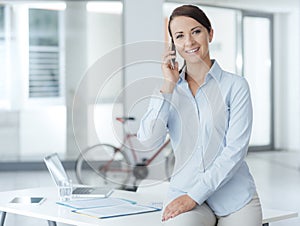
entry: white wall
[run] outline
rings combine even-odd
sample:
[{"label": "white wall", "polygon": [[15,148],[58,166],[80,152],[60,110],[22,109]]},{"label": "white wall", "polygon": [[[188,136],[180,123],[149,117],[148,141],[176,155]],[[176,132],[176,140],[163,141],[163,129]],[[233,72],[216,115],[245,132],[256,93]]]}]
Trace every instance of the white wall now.
[{"label": "white wall", "polygon": [[299,16],[300,6],[289,13],[278,13],[275,17],[274,53],[275,57],[274,61],[275,91],[274,89],[275,107],[274,113],[275,115],[275,142],[276,148],[300,151],[300,82],[300,68],[299,64],[300,54],[300,31],[299,33],[300,25],[300,18]]},{"label": "white wall", "polygon": [[19,154],[22,160],[40,160],[40,157],[48,155],[50,153],[56,152],[63,156],[65,154],[66,146],[66,107],[62,105],[60,106],[40,106],[32,107],[28,109],[23,109],[20,113],[20,125],[19,129],[20,133],[20,141]]},{"label": "white wall", "polygon": [[0,114],[0,159],[3,160],[16,160],[16,156],[18,156],[19,152],[20,145],[19,124],[19,112],[15,111],[2,111]]}]

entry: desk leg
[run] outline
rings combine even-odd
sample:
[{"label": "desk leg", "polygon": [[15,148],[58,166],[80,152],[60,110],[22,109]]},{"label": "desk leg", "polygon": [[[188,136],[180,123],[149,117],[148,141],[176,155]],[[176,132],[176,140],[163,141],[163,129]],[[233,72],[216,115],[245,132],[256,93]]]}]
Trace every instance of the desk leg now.
[{"label": "desk leg", "polygon": [[4,226],[5,219],[6,215],[6,212],[0,212],[1,214],[0,222],[0,226]]},{"label": "desk leg", "polygon": [[48,225],[51,226],[57,226],[56,222],[54,221],[52,221],[48,220]]}]

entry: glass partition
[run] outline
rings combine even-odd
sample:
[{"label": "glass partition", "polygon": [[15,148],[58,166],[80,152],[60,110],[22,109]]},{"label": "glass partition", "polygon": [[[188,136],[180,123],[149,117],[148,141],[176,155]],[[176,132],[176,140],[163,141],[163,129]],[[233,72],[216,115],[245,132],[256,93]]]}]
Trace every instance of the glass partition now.
[{"label": "glass partition", "polygon": [[[58,152],[62,159],[73,160],[78,156],[79,151],[76,147],[72,126],[72,107],[74,95],[79,84],[87,71],[102,57],[114,48],[121,46],[122,42],[122,1],[92,1],[62,1],[58,2],[48,1],[14,1],[0,5],[0,139],[0,161],[9,162],[40,161],[49,153]],[[119,91],[122,85],[121,75],[109,85],[114,89],[106,89],[104,106],[96,106],[100,114],[101,122],[103,122],[101,115],[108,115],[106,112],[114,98],[115,93]],[[109,120],[104,120],[104,127],[108,127]],[[81,124],[89,123],[83,119]]]}]

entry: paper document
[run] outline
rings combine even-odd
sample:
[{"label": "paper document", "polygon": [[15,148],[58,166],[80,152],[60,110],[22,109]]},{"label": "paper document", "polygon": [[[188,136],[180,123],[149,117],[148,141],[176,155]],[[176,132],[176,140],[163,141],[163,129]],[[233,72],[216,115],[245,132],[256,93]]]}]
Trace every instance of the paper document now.
[{"label": "paper document", "polygon": [[82,199],[66,201],[59,201],[56,203],[62,205],[79,210],[80,209],[85,209],[101,207],[105,207],[116,206],[126,204],[134,204],[137,202],[133,201],[124,199],[108,197],[109,198],[100,198],[86,199]]},{"label": "paper document", "polygon": [[94,208],[78,210],[74,210],[73,212],[85,215],[92,217],[104,219],[105,218],[117,217],[130,215],[137,214],[152,212],[161,210],[161,208],[157,208],[149,206],[144,206],[136,204],[132,204],[128,203],[126,204],[106,207]]}]

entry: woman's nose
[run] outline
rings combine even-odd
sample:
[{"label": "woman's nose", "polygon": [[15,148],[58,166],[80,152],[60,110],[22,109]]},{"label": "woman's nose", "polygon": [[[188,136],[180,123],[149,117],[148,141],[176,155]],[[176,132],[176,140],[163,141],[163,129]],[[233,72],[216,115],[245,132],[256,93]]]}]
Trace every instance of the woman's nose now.
[{"label": "woman's nose", "polygon": [[187,35],[186,37],[185,44],[188,46],[193,44],[195,40],[194,39],[191,35]]}]

